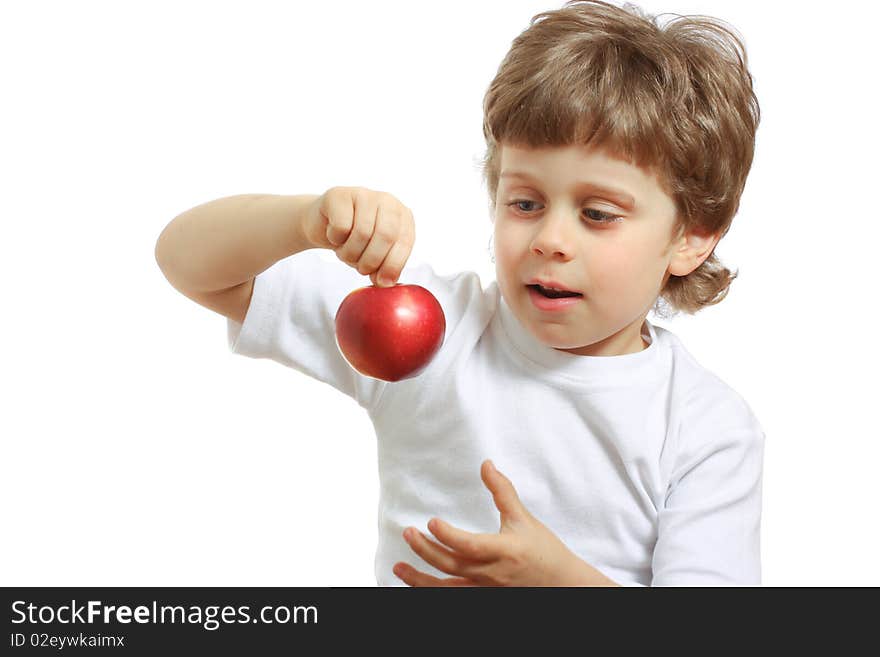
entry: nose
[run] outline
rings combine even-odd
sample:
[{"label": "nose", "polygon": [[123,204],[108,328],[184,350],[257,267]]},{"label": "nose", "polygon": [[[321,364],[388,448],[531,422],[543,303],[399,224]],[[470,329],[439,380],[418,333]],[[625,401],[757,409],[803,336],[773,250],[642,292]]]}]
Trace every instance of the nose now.
[{"label": "nose", "polygon": [[536,224],[538,227],[530,245],[531,252],[548,257],[558,257],[564,260],[570,260],[572,256],[571,238],[568,234],[570,218],[559,212],[549,212]]}]

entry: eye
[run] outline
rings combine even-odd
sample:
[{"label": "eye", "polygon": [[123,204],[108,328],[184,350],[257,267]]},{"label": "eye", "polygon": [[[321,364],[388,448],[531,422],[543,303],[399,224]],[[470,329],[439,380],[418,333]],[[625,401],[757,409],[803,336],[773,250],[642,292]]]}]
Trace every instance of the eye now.
[{"label": "eye", "polygon": [[[585,212],[590,219],[592,223],[603,224],[617,223],[623,218],[618,215],[614,215],[591,208],[586,208]],[[517,200],[507,203],[508,207],[513,207],[520,212],[529,215],[531,211],[521,208],[521,204],[534,204],[534,201],[522,199],[524,200]]]},{"label": "eye", "polygon": [[[507,206],[516,206],[518,210],[519,209],[521,210],[523,209],[519,207],[522,203],[529,204],[534,203],[534,201],[526,200],[518,200],[507,204],[509,205]],[[524,212],[529,212],[526,210],[524,210]]]},{"label": "eye", "polygon": [[595,219],[598,223],[615,223],[621,220],[622,218],[621,216],[609,214],[598,210],[587,208],[586,212],[589,216],[589,213],[595,213],[594,216],[598,215],[599,218]]}]

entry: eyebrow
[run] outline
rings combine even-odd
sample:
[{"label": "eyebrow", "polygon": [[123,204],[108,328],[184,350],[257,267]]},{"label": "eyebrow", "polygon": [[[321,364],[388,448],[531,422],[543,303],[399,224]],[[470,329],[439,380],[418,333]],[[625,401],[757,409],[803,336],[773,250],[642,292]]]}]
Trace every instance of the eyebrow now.
[{"label": "eyebrow", "polygon": [[[577,183],[577,187],[584,187],[608,196],[613,200],[631,208],[635,206],[635,200],[632,195],[622,190],[595,183],[588,181],[581,181]],[[532,181],[536,180],[531,175],[525,172],[505,170],[501,172],[500,178],[516,178]]]}]

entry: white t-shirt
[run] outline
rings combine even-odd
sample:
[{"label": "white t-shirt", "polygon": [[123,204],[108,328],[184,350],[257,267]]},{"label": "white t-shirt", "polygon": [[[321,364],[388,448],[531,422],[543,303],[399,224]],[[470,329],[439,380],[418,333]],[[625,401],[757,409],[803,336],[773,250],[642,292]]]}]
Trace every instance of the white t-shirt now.
[{"label": "white t-shirt", "polygon": [[426,563],[406,544],[401,532],[410,525],[422,529],[435,516],[471,533],[497,533],[501,517],[480,477],[480,464],[488,458],[510,479],[525,507],[573,552],[619,584],[626,586],[760,585],[760,532],[764,431],[740,394],[695,361],[672,332],[646,321],[641,333],[650,346],[640,352],[612,357],[577,356],[541,344],[516,320],[494,281],[484,290],[475,271],[439,276],[428,264],[408,262],[397,282],[422,285],[436,296],[446,315],[444,346],[418,377],[391,383],[360,375],[342,357],[335,342],[334,317],[346,294],[371,282],[327,251],[308,250],[281,260],[256,277],[252,299],[243,323],[227,320],[229,346],[232,352],[255,358],[269,358],[330,385],[356,400],[368,412],[377,434],[380,488],[378,545],[374,568],[379,586],[406,586],[391,570],[396,561],[405,561],[436,577],[450,577]]}]

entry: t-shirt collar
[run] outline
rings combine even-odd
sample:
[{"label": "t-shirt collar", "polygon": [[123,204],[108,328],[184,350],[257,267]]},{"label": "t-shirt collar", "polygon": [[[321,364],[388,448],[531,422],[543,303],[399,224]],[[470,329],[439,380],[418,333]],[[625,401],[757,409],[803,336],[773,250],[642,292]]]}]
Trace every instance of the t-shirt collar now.
[{"label": "t-shirt collar", "polygon": [[615,356],[582,356],[558,350],[539,341],[520,323],[498,290],[499,306],[498,318],[501,331],[516,355],[550,375],[563,380],[572,380],[604,387],[614,387],[622,385],[631,385],[640,381],[653,380],[663,375],[663,359],[667,350],[666,342],[661,340],[655,327],[647,320],[643,323],[641,334],[649,346],[638,352]]}]

